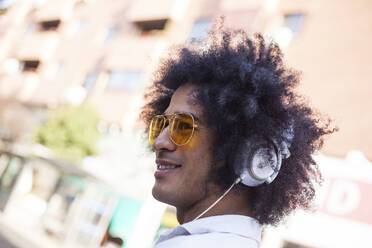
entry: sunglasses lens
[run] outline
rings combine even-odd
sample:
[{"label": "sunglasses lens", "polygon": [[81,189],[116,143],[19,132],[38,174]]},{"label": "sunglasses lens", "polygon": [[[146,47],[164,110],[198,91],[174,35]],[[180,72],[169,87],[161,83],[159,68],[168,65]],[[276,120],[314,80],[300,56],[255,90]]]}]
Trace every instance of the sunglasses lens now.
[{"label": "sunglasses lens", "polygon": [[177,114],[172,120],[170,124],[170,135],[174,143],[178,145],[184,145],[189,142],[193,134],[194,130],[194,121],[191,115],[187,114]]},{"label": "sunglasses lens", "polygon": [[152,145],[155,140],[159,135],[164,127],[165,117],[161,116],[155,116],[151,121],[149,132],[149,145],[152,146]]}]

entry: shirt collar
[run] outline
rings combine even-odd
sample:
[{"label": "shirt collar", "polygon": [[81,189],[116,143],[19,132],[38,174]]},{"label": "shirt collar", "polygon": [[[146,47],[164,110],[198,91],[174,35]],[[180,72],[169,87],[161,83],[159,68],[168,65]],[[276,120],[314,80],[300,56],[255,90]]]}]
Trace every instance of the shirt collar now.
[{"label": "shirt collar", "polygon": [[228,233],[232,233],[248,238],[256,240],[259,243],[261,239],[262,225],[255,219],[247,216],[241,215],[219,215],[217,216],[212,216],[198,219],[181,225],[184,228],[191,234],[198,234],[214,232]]}]

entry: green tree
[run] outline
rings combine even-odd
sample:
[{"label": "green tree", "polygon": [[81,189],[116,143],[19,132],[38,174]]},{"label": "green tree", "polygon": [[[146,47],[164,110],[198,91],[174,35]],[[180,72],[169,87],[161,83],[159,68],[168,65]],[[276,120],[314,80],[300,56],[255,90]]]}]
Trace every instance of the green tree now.
[{"label": "green tree", "polygon": [[50,111],[48,119],[44,124],[37,128],[34,138],[35,142],[39,143],[51,149],[58,157],[74,162],[79,162],[86,156],[92,155],[96,154],[96,144],[100,137],[97,127],[99,120],[98,114],[88,105],[75,106],[67,105]]}]

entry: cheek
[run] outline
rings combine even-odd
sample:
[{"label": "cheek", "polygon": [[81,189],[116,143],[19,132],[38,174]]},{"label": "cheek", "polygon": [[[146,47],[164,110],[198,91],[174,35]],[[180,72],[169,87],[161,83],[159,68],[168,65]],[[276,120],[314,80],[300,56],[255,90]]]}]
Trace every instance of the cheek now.
[{"label": "cheek", "polygon": [[207,141],[207,137],[203,137],[197,136],[191,139],[189,143],[182,148],[183,153],[182,156],[185,160],[185,161],[188,165],[188,167],[205,167],[205,165],[209,165],[211,160],[211,156],[212,152],[210,148],[210,144]]},{"label": "cheek", "polygon": [[195,133],[194,135],[189,142],[190,143],[188,143],[183,147],[186,148],[188,150],[190,150],[197,149],[198,145],[199,142],[200,144],[200,141],[198,141],[198,137],[195,137]]},{"label": "cheek", "polygon": [[213,144],[215,139],[211,132],[204,129],[202,130],[198,130],[194,132],[193,136],[189,142],[189,143],[184,146],[185,153],[186,152],[190,151],[190,155],[196,154],[195,155],[196,157],[198,152],[203,154],[207,153],[211,153]]},{"label": "cheek", "polygon": [[193,149],[188,150],[193,152],[191,153],[185,154],[186,163],[187,165],[185,169],[189,170],[187,174],[191,174],[193,178],[197,179],[199,184],[201,184],[207,182],[209,177],[210,171],[213,167],[212,160],[212,152],[209,148],[208,144],[199,144]]}]

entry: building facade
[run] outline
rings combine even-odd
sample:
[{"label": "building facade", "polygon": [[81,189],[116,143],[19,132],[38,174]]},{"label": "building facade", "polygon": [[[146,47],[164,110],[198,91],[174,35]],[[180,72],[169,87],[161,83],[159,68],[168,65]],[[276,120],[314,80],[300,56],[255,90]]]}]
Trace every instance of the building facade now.
[{"label": "building facade", "polygon": [[[365,158],[372,160],[372,133],[368,131],[372,120],[370,108],[372,101],[368,94],[372,90],[372,66],[370,62],[372,38],[372,2],[368,0],[313,0],[157,0],[38,0],[20,1],[0,1],[0,98],[15,99],[42,120],[42,111],[64,104],[79,104],[87,102],[95,106],[103,118],[101,127],[104,132],[118,132],[125,135],[142,128],[137,118],[145,90],[151,83],[153,72],[159,60],[171,45],[204,38],[215,22],[223,16],[225,27],[240,28],[250,33],[261,32],[282,47],[288,65],[303,72],[299,91],[306,96],[312,105],[329,116],[340,130],[326,141],[322,153],[331,160],[324,159],[319,162],[331,184],[335,182],[332,178],[339,173],[331,164],[347,164],[347,172],[353,166],[364,172],[369,171]],[[358,247],[364,247],[371,232],[372,224],[363,213],[372,203],[364,192],[372,187],[372,177],[363,177],[363,173],[354,173],[353,179],[344,179],[354,182],[353,191],[345,186],[339,193],[331,191],[319,214],[314,216],[296,215],[291,219],[286,229],[276,231],[269,229],[264,237],[263,247],[350,247],[354,240],[359,240]],[[324,222],[328,228],[338,228],[339,233],[350,233],[345,242],[327,242],[338,237],[311,232]],[[361,159],[347,160],[351,150],[362,151]],[[334,203],[351,204],[348,211],[334,209]],[[137,248],[142,235],[134,232],[131,244]],[[355,233],[349,232],[346,222],[365,235],[363,239]],[[151,225],[143,221],[143,226],[152,226],[150,233],[156,230],[157,223]],[[153,204],[150,200],[143,205],[151,210]],[[306,231],[308,235],[302,236],[294,230]],[[157,212],[161,215],[165,207],[161,206]],[[147,216],[145,209],[139,216]],[[299,223],[308,223],[308,229]],[[325,242],[316,242],[323,238]],[[159,221],[159,216],[153,218]]]}]

